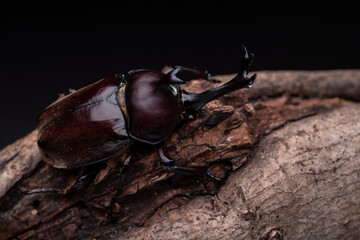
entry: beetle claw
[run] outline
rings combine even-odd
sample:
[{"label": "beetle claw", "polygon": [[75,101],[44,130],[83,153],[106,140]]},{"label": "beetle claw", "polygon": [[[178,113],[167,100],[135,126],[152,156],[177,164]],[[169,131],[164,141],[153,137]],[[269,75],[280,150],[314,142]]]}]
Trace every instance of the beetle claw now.
[{"label": "beetle claw", "polygon": [[257,76],[257,74],[255,74],[251,76],[247,85],[247,88],[251,88]]},{"label": "beetle claw", "polygon": [[220,183],[224,183],[225,182],[225,178],[221,178],[217,177],[216,176],[212,174],[207,171],[206,170],[206,175],[212,179]]}]

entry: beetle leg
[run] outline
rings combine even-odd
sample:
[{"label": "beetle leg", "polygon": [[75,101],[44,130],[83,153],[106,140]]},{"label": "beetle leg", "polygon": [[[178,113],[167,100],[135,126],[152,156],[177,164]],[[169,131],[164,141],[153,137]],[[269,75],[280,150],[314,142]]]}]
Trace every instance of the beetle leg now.
[{"label": "beetle leg", "polygon": [[65,93],[65,95],[68,95],[72,93],[76,92],[76,90],[71,88],[69,88]]},{"label": "beetle leg", "polygon": [[240,70],[238,74],[234,78],[228,82],[216,88],[210,89],[201,93],[197,94],[193,94],[189,92],[183,91],[184,110],[183,115],[189,119],[193,118],[196,113],[207,103],[224,95],[233,91],[238,90],[242,88],[251,88],[256,78],[256,74],[255,74],[249,78],[248,76],[248,70],[253,60],[254,56],[251,52],[249,55],[246,49],[243,45],[243,49],[242,60]]},{"label": "beetle leg", "polygon": [[69,88],[69,89],[64,92],[66,93],[59,93],[58,96],[58,100],[72,93],[76,92],[76,90],[71,88]]},{"label": "beetle leg", "polygon": [[19,188],[19,190],[23,193],[28,195],[40,193],[57,193],[64,194],[63,192],[64,189],[53,188],[49,187],[43,188],[38,188],[29,190],[20,185]]},{"label": "beetle leg", "polygon": [[211,75],[208,71],[204,71],[192,68],[185,67],[181,66],[177,66],[173,67],[169,66],[165,66],[162,70],[163,73],[167,75],[165,76],[169,76],[170,81],[174,83],[185,83],[186,81],[187,80],[182,80],[181,78],[179,82],[179,78],[175,75],[178,74],[182,74],[180,73],[188,74],[197,78],[206,79],[204,80],[213,81],[210,79]]},{"label": "beetle leg", "polygon": [[120,178],[118,185],[117,190],[114,196],[112,198],[109,207],[107,207],[106,211],[106,215],[111,218],[114,218],[113,209],[116,202],[116,200],[118,197],[122,192],[123,185],[125,177],[130,165],[131,155],[123,162],[123,165],[121,169]]},{"label": "beetle leg", "polygon": [[84,174],[86,167],[82,167],[79,172],[78,177],[80,174],[80,177],[79,177],[75,180],[68,186],[64,188],[45,187],[41,188],[37,188],[29,190],[23,187],[24,186],[19,186],[20,191],[23,193],[28,195],[40,193],[57,193],[63,195],[64,195],[73,190],[79,188],[90,175],[94,173],[92,172],[85,174]]},{"label": "beetle leg", "polygon": [[185,175],[196,176],[202,176],[206,175],[213,179],[218,181],[222,181],[223,179],[217,177],[208,172],[206,168],[204,167],[197,166],[189,167],[177,166],[175,162],[172,158],[168,157],[168,154],[165,147],[161,146],[158,150],[160,158],[161,158],[161,165],[163,169],[167,171]]},{"label": "beetle leg", "polygon": [[116,199],[120,194],[122,191],[122,189],[125,177],[130,165],[131,155],[123,162],[123,164],[122,169],[120,174],[120,178],[116,194],[113,197],[110,205],[111,207],[114,203]]}]

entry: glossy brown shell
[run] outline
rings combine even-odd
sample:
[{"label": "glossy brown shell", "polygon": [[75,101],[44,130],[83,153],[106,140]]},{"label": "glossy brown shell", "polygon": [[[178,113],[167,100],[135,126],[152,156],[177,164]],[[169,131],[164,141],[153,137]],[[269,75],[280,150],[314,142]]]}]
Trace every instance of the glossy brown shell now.
[{"label": "glossy brown shell", "polygon": [[182,104],[181,97],[181,91],[178,85],[171,83],[164,73],[150,70],[137,70],[129,73],[125,92],[126,98],[126,104],[128,119],[128,133],[133,139],[150,144],[156,144],[162,142],[172,134],[177,125],[181,120],[181,108]]},{"label": "glossy brown shell", "polygon": [[38,145],[44,161],[57,168],[74,168],[105,160],[110,158],[122,151],[125,151],[130,142],[126,129],[126,125],[124,117],[117,100],[117,93],[121,79],[114,77],[107,77],[62,98],[47,107],[41,115],[38,120],[37,128],[39,132],[38,139]]}]

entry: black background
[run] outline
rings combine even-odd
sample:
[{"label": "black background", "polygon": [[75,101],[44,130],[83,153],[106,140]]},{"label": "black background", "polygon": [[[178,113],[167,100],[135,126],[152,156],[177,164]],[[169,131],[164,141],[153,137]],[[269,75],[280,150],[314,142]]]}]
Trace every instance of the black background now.
[{"label": "black background", "polygon": [[0,10],[0,78],[1,82],[0,95],[1,110],[0,135],[0,148],[27,134],[34,129],[37,117],[45,107],[57,98],[57,94],[72,88],[78,89],[111,74],[124,73],[132,69],[145,68],[160,69],[167,64],[180,65],[209,70],[213,75],[234,73],[238,70],[242,43],[256,56],[251,71],[268,70],[300,69],[309,70],[342,69],[358,69],[360,52],[360,22],[356,6],[341,4],[308,5],[300,4],[225,4],[217,2],[209,5],[195,4],[187,4],[179,2],[175,5],[128,4],[110,8],[86,8],[70,9],[57,6],[38,6],[30,8],[4,8]]}]

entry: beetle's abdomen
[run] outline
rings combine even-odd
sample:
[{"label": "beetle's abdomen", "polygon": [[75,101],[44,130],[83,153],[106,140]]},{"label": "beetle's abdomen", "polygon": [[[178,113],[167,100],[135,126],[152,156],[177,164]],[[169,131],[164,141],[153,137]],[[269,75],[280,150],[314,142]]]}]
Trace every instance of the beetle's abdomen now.
[{"label": "beetle's abdomen", "polygon": [[128,117],[128,130],[131,137],[137,140],[152,144],[158,143],[166,139],[174,130],[180,119],[180,110],[181,106],[179,86],[162,81],[164,76],[164,74],[160,72],[147,70],[141,70],[129,74],[129,77],[125,92],[126,98],[126,106]]},{"label": "beetle's abdomen", "polygon": [[127,137],[125,120],[116,100],[117,82],[115,78],[107,78],[100,81],[71,94],[49,106],[40,117],[38,125],[39,129],[38,144],[44,160],[55,167],[62,168],[73,168],[87,165],[110,158],[125,148],[129,143],[129,138]]}]

